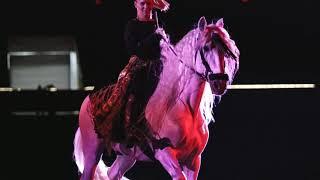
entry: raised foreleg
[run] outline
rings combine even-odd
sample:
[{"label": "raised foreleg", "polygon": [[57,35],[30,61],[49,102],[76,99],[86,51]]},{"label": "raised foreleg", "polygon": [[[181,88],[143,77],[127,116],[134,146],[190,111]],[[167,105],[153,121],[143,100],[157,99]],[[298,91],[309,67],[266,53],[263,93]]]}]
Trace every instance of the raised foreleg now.
[{"label": "raised foreleg", "polygon": [[176,157],[173,152],[173,150],[171,147],[167,147],[163,149],[157,149],[155,153],[155,157],[162,165],[168,173],[169,173],[173,180],[185,180],[186,178],[183,173],[179,163]]},{"label": "raised foreleg", "polygon": [[181,166],[183,167],[183,171],[185,174],[188,180],[197,180],[200,168],[201,162],[201,157],[200,155],[196,157],[195,158],[191,163],[190,165],[185,165]]}]

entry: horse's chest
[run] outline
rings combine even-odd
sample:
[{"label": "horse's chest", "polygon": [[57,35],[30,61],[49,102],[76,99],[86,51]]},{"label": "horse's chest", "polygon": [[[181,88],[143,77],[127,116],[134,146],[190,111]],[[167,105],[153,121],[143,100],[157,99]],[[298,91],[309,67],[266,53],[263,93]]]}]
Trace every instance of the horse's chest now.
[{"label": "horse's chest", "polygon": [[208,139],[208,130],[206,126],[205,125],[195,124],[191,125],[185,124],[183,127],[184,131],[183,132],[184,135],[179,144],[178,148],[180,159],[188,159],[190,155],[197,155],[201,153],[205,147],[207,143]]},{"label": "horse's chest", "polygon": [[183,146],[190,144],[194,147],[200,146],[201,147],[206,143],[208,136],[208,130],[206,125],[203,120],[198,117],[200,116],[193,118],[193,117],[189,115],[189,117],[184,119],[183,123],[181,123],[181,128],[183,133],[183,137],[182,142],[186,143]]}]

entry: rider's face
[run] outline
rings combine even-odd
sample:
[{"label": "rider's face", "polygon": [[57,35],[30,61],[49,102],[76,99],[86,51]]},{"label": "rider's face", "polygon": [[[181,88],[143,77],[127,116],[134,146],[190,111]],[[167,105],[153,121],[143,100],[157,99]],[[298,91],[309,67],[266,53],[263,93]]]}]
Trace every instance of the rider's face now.
[{"label": "rider's face", "polygon": [[152,0],[135,0],[135,3],[134,4],[137,10],[137,13],[138,19],[143,20],[147,20],[151,18],[151,12],[153,7],[153,3]]}]

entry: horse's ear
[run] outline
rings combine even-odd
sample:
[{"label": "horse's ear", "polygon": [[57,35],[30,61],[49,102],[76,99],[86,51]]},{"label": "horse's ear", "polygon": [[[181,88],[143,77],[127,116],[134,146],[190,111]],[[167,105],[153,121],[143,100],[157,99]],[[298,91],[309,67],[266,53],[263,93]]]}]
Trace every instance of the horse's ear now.
[{"label": "horse's ear", "polygon": [[224,25],[223,18],[221,18],[216,22],[216,26],[220,27],[224,27]]},{"label": "horse's ear", "polygon": [[207,23],[207,22],[204,16],[203,16],[199,19],[198,24],[198,28],[202,31],[204,31],[205,27],[206,29]]}]

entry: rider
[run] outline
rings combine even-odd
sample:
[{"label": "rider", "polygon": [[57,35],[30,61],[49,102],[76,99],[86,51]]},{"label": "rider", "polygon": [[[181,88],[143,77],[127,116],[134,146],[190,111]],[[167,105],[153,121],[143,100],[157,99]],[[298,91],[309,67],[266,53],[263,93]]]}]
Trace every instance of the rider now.
[{"label": "rider", "polygon": [[160,40],[167,37],[162,28],[157,28],[157,24],[152,15],[152,9],[157,8],[161,10],[167,10],[169,5],[166,1],[141,0],[134,0],[134,5],[137,13],[136,18],[129,20],[126,26],[124,35],[125,43],[130,58],[129,62],[119,75],[117,83],[90,94],[90,99],[92,103],[91,110],[93,116],[96,132],[100,138],[104,140],[107,146],[108,151],[111,151],[111,142],[120,142],[125,144],[129,147],[135,145],[144,146],[146,143],[153,135],[148,125],[144,116],[144,109],[156,86],[159,79],[158,78],[161,72],[160,49]]}]

